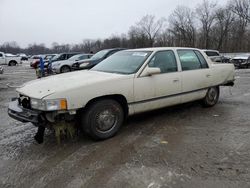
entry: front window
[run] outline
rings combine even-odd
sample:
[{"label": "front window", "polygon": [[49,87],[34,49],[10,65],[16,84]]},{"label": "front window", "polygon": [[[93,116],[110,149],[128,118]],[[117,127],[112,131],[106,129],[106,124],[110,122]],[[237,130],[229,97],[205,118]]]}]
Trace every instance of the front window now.
[{"label": "front window", "polygon": [[113,73],[126,74],[132,74],[138,71],[139,69],[152,52],[150,51],[122,51],[117,53],[104,60],[93,68],[90,70],[105,72]]},{"label": "front window", "polygon": [[177,64],[175,56],[173,52],[174,51],[168,50],[170,51],[163,51],[157,52],[154,56],[150,61],[148,65],[149,67],[153,67],[160,68],[161,72],[161,73],[176,72],[178,68],[177,69]]}]

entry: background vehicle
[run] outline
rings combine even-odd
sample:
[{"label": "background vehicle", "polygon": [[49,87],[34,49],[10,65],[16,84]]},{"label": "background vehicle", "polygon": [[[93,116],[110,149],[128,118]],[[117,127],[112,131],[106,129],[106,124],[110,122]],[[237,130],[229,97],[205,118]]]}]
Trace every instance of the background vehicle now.
[{"label": "background vehicle", "polygon": [[219,51],[215,50],[203,50],[204,53],[214,62],[223,62],[223,58],[220,54]]},{"label": "background vehicle", "polygon": [[[73,52],[69,53],[63,53],[55,55],[50,61],[45,61],[44,64],[44,75],[47,76],[54,74],[52,70],[52,67],[53,63],[57,62],[58,61],[66,60],[75,55],[79,54],[79,52]],[[36,72],[38,74],[36,74],[38,78],[41,77],[41,75],[40,77],[42,71],[41,70],[38,64],[38,69],[37,67]]]},{"label": "background vehicle", "polygon": [[4,70],[2,66],[0,66],[0,74],[3,74]]},{"label": "background vehicle", "polygon": [[40,62],[40,57],[42,57],[45,63],[49,63],[51,59],[55,56],[57,55],[55,54],[46,54],[48,55],[43,55],[38,58],[37,56],[38,59],[34,59],[30,64],[30,66],[36,69],[38,66]]},{"label": "background vehicle", "polygon": [[236,68],[250,68],[250,56],[246,55],[247,56],[237,56],[233,58],[232,58],[230,62],[233,63]]},{"label": "background vehicle", "polygon": [[21,61],[28,61],[28,56],[27,55],[23,53],[16,54],[18,55],[16,56],[21,57]]},{"label": "background vehicle", "polygon": [[30,64],[30,67],[33,67],[33,63],[40,59],[40,55],[34,55],[32,56],[28,59],[28,60]]},{"label": "background vehicle", "polygon": [[21,57],[16,56],[12,55],[9,55],[2,52],[0,52],[0,64],[6,64],[10,66],[15,66],[19,64],[21,64]]},{"label": "background vehicle", "polygon": [[190,48],[147,48],[145,49],[138,49],[121,51],[104,60],[92,69],[88,71],[81,71],[58,75],[45,79],[41,79],[27,83],[22,87],[18,88],[19,98],[14,100],[10,103],[8,112],[10,116],[20,121],[27,122],[32,122],[36,125],[53,127],[56,123],[62,122],[78,121],[79,125],[84,131],[95,139],[106,139],[115,135],[122,125],[126,116],[165,107],[197,100],[201,100],[204,107],[212,107],[218,102],[219,96],[219,85],[233,86],[235,73],[233,64],[214,64],[201,50]]},{"label": "background vehicle", "polygon": [[52,71],[56,73],[60,73],[69,72],[72,70],[72,66],[73,64],[78,62],[82,60],[91,58],[94,55],[92,54],[78,54],[73,56],[67,60],[57,61],[52,64]]},{"label": "background vehicle", "polygon": [[122,50],[126,50],[123,48],[114,48],[112,49],[108,49],[102,50],[98,52],[89,59],[83,60],[84,61],[79,61],[73,64],[72,67],[74,70],[85,69],[89,69],[93,67],[97,64],[101,62],[103,60],[115,53]]}]

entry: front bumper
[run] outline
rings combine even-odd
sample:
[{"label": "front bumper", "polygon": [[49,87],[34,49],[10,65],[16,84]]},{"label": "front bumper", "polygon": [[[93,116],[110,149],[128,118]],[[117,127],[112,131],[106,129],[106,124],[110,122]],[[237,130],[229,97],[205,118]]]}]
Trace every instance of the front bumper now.
[{"label": "front bumper", "polygon": [[35,124],[37,124],[41,123],[41,112],[24,108],[21,106],[19,104],[17,99],[13,99],[13,101],[9,103],[8,114],[11,117],[19,121],[24,122],[31,122]]},{"label": "front bumper", "polygon": [[56,74],[59,74],[60,72],[60,67],[55,67],[57,68],[53,67],[52,68],[52,72]]}]

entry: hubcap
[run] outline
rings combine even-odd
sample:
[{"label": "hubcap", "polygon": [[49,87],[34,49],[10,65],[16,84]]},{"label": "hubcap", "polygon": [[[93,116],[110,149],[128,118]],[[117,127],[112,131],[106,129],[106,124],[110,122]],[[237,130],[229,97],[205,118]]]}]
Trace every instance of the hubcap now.
[{"label": "hubcap", "polygon": [[63,73],[68,72],[70,71],[68,67],[63,67],[62,70]]},{"label": "hubcap", "polygon": [[217,96],[217,92],[215,88],[211,88],[208,92],[208,98],[209,102],[214,102],[216,100]]},{"label": "hubcap", "polygon": [[107,110],[104,110],[97,114],[96,120],[97,126],[97,130],[101,132],[105,132],[108,131],[114,127],[114,126],[117,121],[117,117],[114,112],[110,109],[105,109]]}]

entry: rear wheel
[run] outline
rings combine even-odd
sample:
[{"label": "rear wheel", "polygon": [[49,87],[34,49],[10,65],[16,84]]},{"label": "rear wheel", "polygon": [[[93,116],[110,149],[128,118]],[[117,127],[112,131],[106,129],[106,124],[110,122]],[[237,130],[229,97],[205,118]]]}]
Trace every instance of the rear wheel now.
[{"label": "rear wheel", "polygon": [[9,64],[9,66],[16,66],[17,64],[17,62],[15,61],[10,61]]},{"label": "rear wheel", "polygon": [[115,135],[118,131],[123,123],[124,119],[124,112],[122,107],[117,101],[110,99],[104,99],[102,100],[96,101],[94,102],[89,106],[87,108],[83,113],[82,111],[81,125],[82,129],[93,138],[99,140],[101,140],[109,138]]},{"label": "rear wheel", "polygon": [[218,101],[220,92],[219,87],[218,85],[217,87],[213,87],[209,88],[205,97],[202,101],[202,105],[205,107],[211,107],[215,105]]},{"label": "rear wheel", "polygon": [[70,72],[71,70],[69,66],[62,66],[60,70],[61,74],[62,73]]}]

